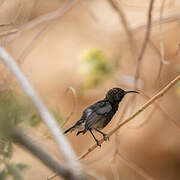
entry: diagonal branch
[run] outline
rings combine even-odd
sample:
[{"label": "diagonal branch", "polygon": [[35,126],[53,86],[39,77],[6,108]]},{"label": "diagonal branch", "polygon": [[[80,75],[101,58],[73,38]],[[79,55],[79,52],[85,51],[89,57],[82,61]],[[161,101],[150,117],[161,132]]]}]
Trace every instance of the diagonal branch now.
[{"label": "diagonal branch", "polygon": [[49,111],[40,98],[28,80],[22,72],[18,66],[13,58],[8,54],[4,48],[0,47],[0,60],[3,61],[4,65],[5,63],[9,69],[14,75],[24,91],[27,95],[30,98],[37,109],[42,119],[50,131],[57,143],[59,148],[74,171],[79,171],[79,173],[81,173],[81,169],[80,164],[76,159],[75,153],[74,152],[71,146],[59,128],[57,123],[53,116]]},{"label": "diagonal branch", "polygon": [[136,49],[137,49],[134,39],[132,31],[129,26],[127,19],[123,11],[123,10],[119,4],[120,3],[116,0],[109,0],[109,1],[114,9],[118,12],[120,18],[125,31],[128,39],[130,48],[132,52],[132,54],[135,58],[136,60]]},{"label": "diagonal branch", "polygon": [[[162,17],[161,22],[159,22],[159,17],[156,19],[152,20],[152,26],[159,25],[159,23],[162,24],[170,23],[175,21],[179,21],[180,19],[180,14],[178,13],[174,13],[173,15],[169,15],[165,16]],[[145,23],[140,24],[131,26],[132,31],[136,31],[135,32],[143,29],[148,25]]]},{"label": "diagonal branch", "polygon": [[10,41],[14,39],[20,35],[21,33],[26,31],[44,22],[50,21],[62,16],[67,12],[74,6],[72,5],[75,5],[78,0],[68,0],[64,3],[63,7],[62,7],[57,10],[53,12],[48,13],[44,15],[38,17],[32,20],[26,24],[20,27],[17,32],[13,34],[8,36],[8,41]]},{"label": "diagonal branch", "polygon": [[14,142],[20,145],[26,149],[37,158],[45,165],[53,171],[55,172],[66,180],[85,180],[85,178],[80,176],[76,174],[66,165],[64,165],[47,152],[42,149],[42,147],[41,147],[32,141],[26,134],[26,133],[21,130],[22,129],[13,128],[12,131],[12,137]]},{"label": "diagonal branch", "polygon": [[[128,118],[109,132],[108,137],[109,137],[115,133],[117,131],[124,125],[131,121],[132,120],[142,112],[153,103],[158,99],[161,97],[171,88],[179,81],[180,81],[180,75],[179,75],[175,78],[166,86],[160,91],[144,104],[141,108]],[[87,152],[83,153],[79,158],[79,160],[85,158],[86,156],[97,148],[97,144],[94,144],[93,146],[89,148]],[[101,139],[99,142],[101,145],[104,141],[104,139]]]}]

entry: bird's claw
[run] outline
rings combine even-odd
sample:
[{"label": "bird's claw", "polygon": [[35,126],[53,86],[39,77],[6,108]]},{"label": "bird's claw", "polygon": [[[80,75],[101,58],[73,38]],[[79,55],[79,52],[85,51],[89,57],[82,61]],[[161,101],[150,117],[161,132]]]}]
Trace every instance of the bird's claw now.
[{"label": "bird's claw", "polygon": [[109,136],[106,134],[104,134],[103,137],[104,141],[108,141],[107,140],[109,141]]},{"label": "bird's claw", "polygon": [[76,135],[77,136],[82,133],[84,132],[82,131],[78,131]]},{"label": "bird's claw", "polygon": [[101,145],[97,139],[96,144],[97,142],[97,146],[101,147]]}]

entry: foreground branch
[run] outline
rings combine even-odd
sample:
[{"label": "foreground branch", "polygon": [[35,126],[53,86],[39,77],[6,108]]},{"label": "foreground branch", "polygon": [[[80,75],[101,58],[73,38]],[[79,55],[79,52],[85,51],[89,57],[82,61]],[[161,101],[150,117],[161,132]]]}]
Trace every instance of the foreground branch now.
[{"label": "foreground branch", "polygon": [[[116,127],[111,131],[109,132],[108,137],[110,137],[112,135],[121,127],[129,122],[142,112],[156,100],[162,96],[172,87],[179,81],[180,81],[180,75],[179,75],[173,80],[165,87],[158,93],[154,96],[148,101],[137,111],[131,116]],[[97,145],[98,144],[94,144],[93,146],[88,149],[88,151],[83,154],[79,157],[79,160],[84,158],[90,153],[96,149]],[[104,141],[104,139],[101,139],[99,142],[101,145]]]},{"label": "foreground branch", "polygon": [[41,161],[45,165],[53,171],[59,175],[63,178],[67,180],[85,180],[85,178],[81,176],[74,173],[69,167],[64,165],[48,153],[45,151],[38,145],[31,140],[21,129],[13,128],[12,131],[12,137],[15,143],[16,143],[22,146],[26,149]]},{"label": "foreground branch", "polygon": [[79,163],[76,159],[75,154],[66,138],[62,133],[56,121],[53,116],[49,111],[40,98],[30,83],[11,56],[6,52],[4,48],[0,47],[0,57],[3,62],[7,65],[9,69],[14,75],[24,91],[29,97],[32,101],[37,109],[42,119],[50,131],[57,143],[59,148],[65,157],[71,167],[74,171],[79,171],[80,174],[81,172],[81,168]]}]

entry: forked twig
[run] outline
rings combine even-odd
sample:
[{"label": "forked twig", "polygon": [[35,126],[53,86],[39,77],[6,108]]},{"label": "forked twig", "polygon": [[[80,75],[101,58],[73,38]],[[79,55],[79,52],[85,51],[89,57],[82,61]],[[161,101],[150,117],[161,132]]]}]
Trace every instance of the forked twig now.
[{"label": "forked twig", "polygon": [[[119,128],[131,121],[133,119],[142,112],[155,101],[161,97],[172,87],[180,80],[180,75],[179,75],[175,78],[166,86],[160,91],[144,104],[141,108],[128,118],[109,132],[108,137],[109,137],[115,133],[115,132],[119,130]],[[89,148],[87,152],[84,153],[78,158],[79,160],[85,158],[86,156],[97,148],[97,144],[95,144]],[[104,141],[104,139],[101,139],[99,142],[101,145]]]}]

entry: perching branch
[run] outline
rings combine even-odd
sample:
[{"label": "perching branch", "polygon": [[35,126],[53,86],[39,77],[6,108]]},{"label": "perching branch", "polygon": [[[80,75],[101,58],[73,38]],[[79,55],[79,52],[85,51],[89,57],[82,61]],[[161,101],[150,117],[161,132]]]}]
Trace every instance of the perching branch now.
[{"label": "perching branch", "polygon": [[59,175],[63,178],[67,180],[85,180],[85,178],[74,173],[68,166],[64,165],[51,155],[42,149],[42,147],[41,147],[32,141],[21,129],[13,128],[12,131],[12,137],[14,142],[20,145],[26,149],[36,157],[45,165],[53,171]]},{"label": "perching branch", "polygon": [[[113,130],[109,132],[108,137],[112,136],[115,132],[119,130],[119,128],[126,124],[132,120],[138,115],[142,112],[149,106],[154,102],[161,97],[172,87],[179,81],[180,81],[180,75],[179,75],[174,79],[165,87],[160,91],[144,104],[141,108],[128,118],[120,124],[113,129]],[[89,148],[87,152],[83,153],[79,158],[79,160],[85,158],[86,156],[97,148],[97,144],[94,144],[93,146]],[[104,142],[104,139],[102,139],[98,142],[101,144]]]},{"label": "perching branch", "polygon": [[51,114],[38,95],[35,90],[20,69],[12,57],[8,54],[4,48],[0,47],[0,56],[2,62],[3,60],[4,64],[6,64],[9,69],[14,75],[24,91],[27,95],[31,99],[38,111],[42,119],[50,131],[57,143],[59,148],[65,157],[69,164],[73,170],[75,172],[80,171],[77,173],[81,174],[81,168],[79,163],[76,159],[75,153],[74,152],[66,138],[62,133],[58,126],[58,125],[52,114]]}]

